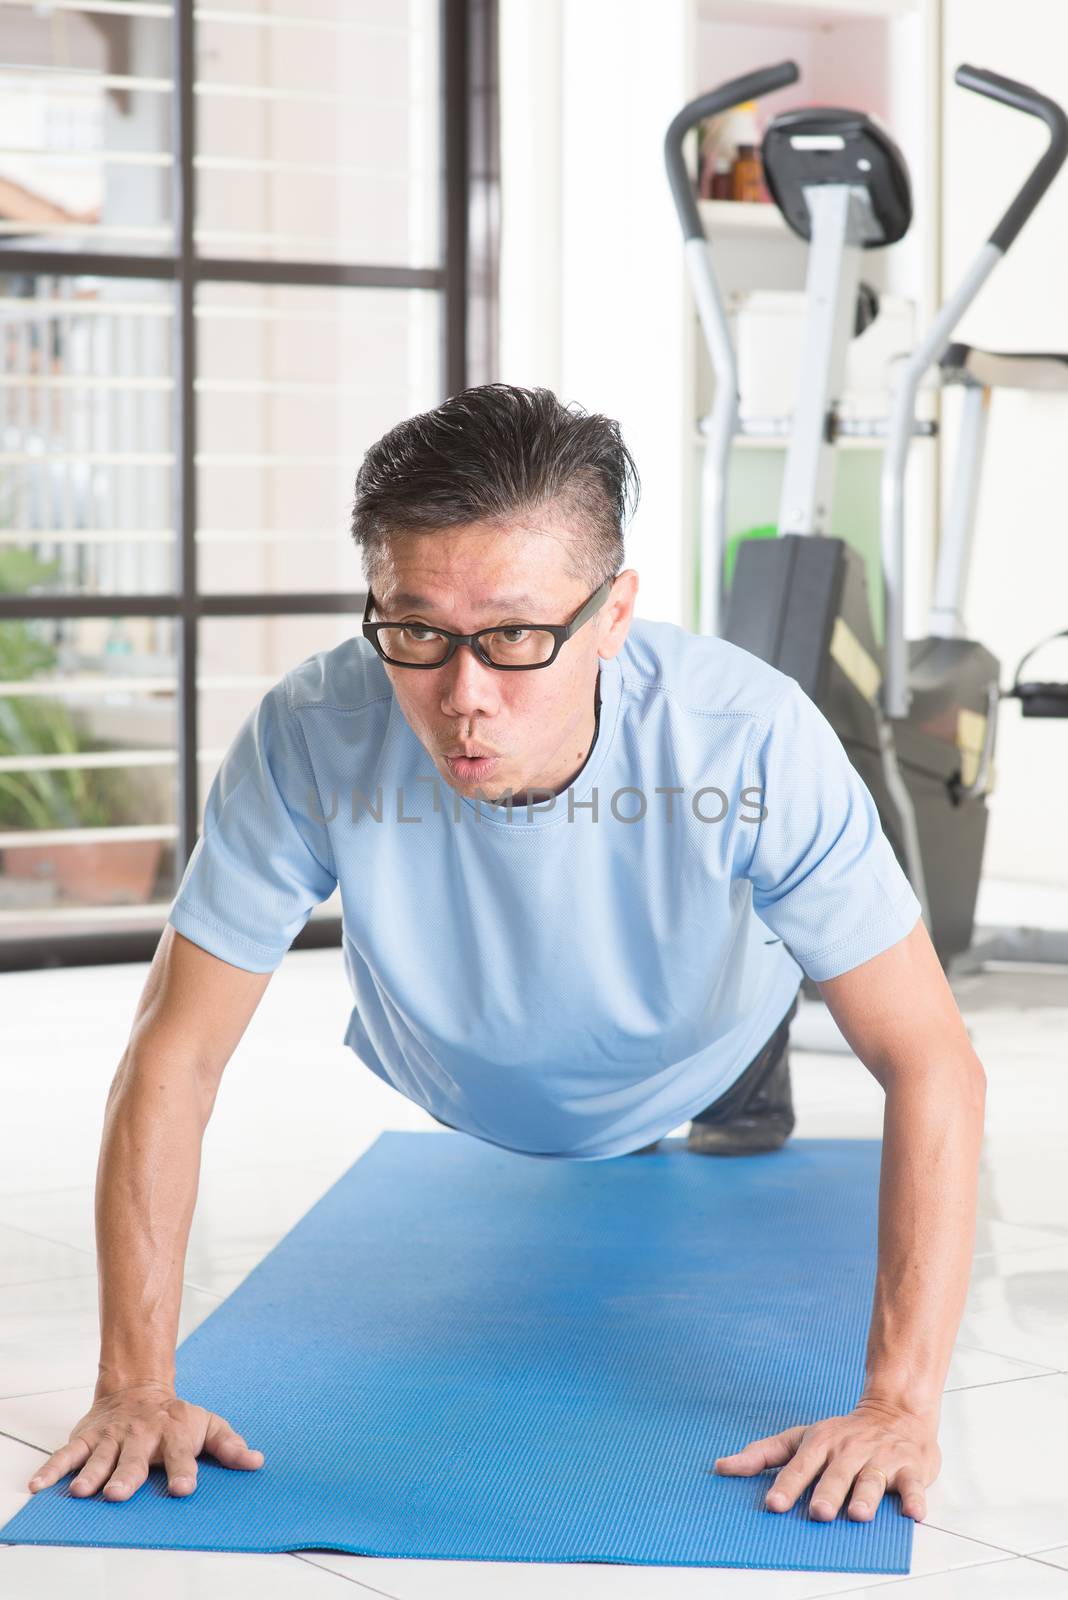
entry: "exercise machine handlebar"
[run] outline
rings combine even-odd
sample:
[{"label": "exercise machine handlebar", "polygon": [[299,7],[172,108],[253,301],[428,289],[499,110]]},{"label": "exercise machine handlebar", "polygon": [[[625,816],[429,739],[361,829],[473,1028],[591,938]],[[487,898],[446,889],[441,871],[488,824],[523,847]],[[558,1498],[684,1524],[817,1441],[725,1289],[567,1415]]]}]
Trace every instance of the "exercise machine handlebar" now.
[{"label": "exercise machine handlebar", "polygon": [[682,152],[684,136],[703,119],[796,82],[800,75],[796,62],[789,60],[733,79],[688,103],[671,121],[665,136],[665,159],[670,187],[683,232],[685,262],[715,378],[712,410],[708,418],[701,493],[699,631],[718,635],[721,592],[723,531],[726,513],[727,465],[731,441],[737,429],[739,409],[737,362],[726,311],[712,264],[712,249],[703,228],[693,185]]},{"label": "exercise machine handlebar", "polygon": [[682,145],[686,134],[699,123],[747,101],[754,100],[798,81],[800,74],[796,62],[787,61],[749,73],[729,81],[689,102],[672,120],[665,135],[665,161],[672,194],[686,240],[705,237],[696,202],[693,185],[683,156]]},{"label": "exercise machine handlebar", "polygon": [[1024,84],[988,70],[962,64],[954,73],[954,81],[960,86],[1038,118],[1046,124],[1050,136],[1047,148],[990,236],[989,242],[1006,252],[1043,197],[1068,155],[1068,117],[1059,104]]},{"label": "exercise machine handlebar", "polygon": [[991,234],[901,370],[893,401],[881,482],[881,530],[884,603],[885,676],[882,688],[883,711],[892,719],[908,716],[910,698],[904,618],[904,488],[909,443],[913,437],[917,394],[926,370],[943,357],[954,329],[1045,194],[1068,155],[1068,118],[1061,107],[1029,86],[984,69],[962,64],[954,74],[956,84],[1043,120],[1050,132],[1048,146]]}]

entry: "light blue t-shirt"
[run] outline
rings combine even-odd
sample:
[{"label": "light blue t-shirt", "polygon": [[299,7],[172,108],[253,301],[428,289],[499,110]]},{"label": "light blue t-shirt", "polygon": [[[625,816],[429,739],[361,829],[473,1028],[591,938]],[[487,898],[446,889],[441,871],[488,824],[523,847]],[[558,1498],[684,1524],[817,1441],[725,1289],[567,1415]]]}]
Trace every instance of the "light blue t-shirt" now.
[{"label": "light blue t-shirt", "polygon": [[341,887],[344,962],[355,1000],[344,1039],[372,1071],[440,1120],[483,1140],[532,1156],[601,1159],[635,1150],[685,1122],[730,1087],[791,1007],[804,971],[817,981],[836,976],[887,949],[914,928],[922,909],[883,832],[873,799],[827,720],[793,678],[725,640],[633,617],[622,651],[599,664],[600,709],[596,738],[578,778],[557,796],[509,805],[461,795],[443,780],[400,709],[382,662],[362,636],[316,653],[285,674],[243,722],[211,786],[203,826],[167,919],[188,939],[239,968],[274,970],[315,906]]}]

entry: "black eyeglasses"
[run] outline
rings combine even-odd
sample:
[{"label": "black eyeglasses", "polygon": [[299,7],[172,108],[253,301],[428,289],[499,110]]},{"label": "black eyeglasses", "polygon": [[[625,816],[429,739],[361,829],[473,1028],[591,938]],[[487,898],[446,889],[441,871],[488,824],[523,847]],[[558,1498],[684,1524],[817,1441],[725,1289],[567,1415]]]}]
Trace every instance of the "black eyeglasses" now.
[{"label": "black eyeglasses", "polygon": [[610,576],[593,593],[569,622],[562,624],[513,624],[508,626],[482,629],[470,634],[461,634],[416,623],[386,623],[368,621],[375,600],[369,588],[363,620],[363,631],[383,660],[398,666],[430,669],[444,664],[451,658],[459,644],[469,644],[483,663],[499,670],[529,670],[549,666],[556,657],[563,643],[603,606],[615,580]]}]

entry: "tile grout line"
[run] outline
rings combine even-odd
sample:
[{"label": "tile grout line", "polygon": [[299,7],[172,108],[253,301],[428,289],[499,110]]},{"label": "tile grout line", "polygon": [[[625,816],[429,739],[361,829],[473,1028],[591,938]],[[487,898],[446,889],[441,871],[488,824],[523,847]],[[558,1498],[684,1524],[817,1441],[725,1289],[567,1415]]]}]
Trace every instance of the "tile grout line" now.
[{"label": "tile grout line", "polygon": [[925,1519],[918,1525],[932,1528],[936,1531],[942,1532],[952,1537],[963,1539],[987,1549],[997,1551],[1008,1557],[1023,1559],[1023,1553],[999,1546],[989,1541],[937,1524],[931,1523]]},{"label": "tile grout line", "polygon": [[[183,1288],[190,1288],[222,1303],[229,1295],[221,1295],[216,1291],[212,1291],[191,1280],[182,1279]],[[234,1293],[240,1287],[239,1283],[230,1293]]]},{"label": "tile grout line", "polygon": [[1063,1540],[1054,1545],[1045,1547],[1032,1552],[1028,1552],[1029,1557],[1034,1556],[1036,1558],[1053,1550],[1068,1549],[1068,1541]]},{"label": "tile grout line", "polygon": [[[1000,1564],[1002,1560],[1020,1560],[1032,1558],[1023,1554],[956,1531],[923,1519],[916,1526],[932,1529],[992,1551],[998,1552],[998,1556],[988,1561],[970,1563],[966,1566],[940,1568],[922,1574],[886,1575],[890,1582],[905,1582],[939,1576],[949,1573],[963,1572],[975,1567]],[[858,1588],[847,1590],[826,1591],[820,1595],[810,1596],[807,1600],[833,1600],[833,1596],[858,1592]],[[860,1585],[859,1592],[863,1591],[871,1585]],[[1052,1567],[1052,1563],[1041,1563]],[[1060,1546],[1048,1547],[1054,1550]]]},{"label": "tile grout line", "polygon": [[51,1236],[20,1227],[14,1224],[4,1222],[0,1218],[0,1226],[28,1237],[74,1251],[79,1254],[88,1256],[95,1260],[96,1250],[88,1250],[81,1246],[71,1245],[68,1241],[55,1239]]},{"label": "tile grout line", "polygon": [[84,1383],[82,1384],[65,1385],[50,1388],[0,1396],[0,1405],[13,1401],[25,1399],[40,1398],[56,1394],[72,1394],[93,1385]]},{"label": "tile grout line", "polygon": [[[1026,1374],[1016,1377],[991,1380],[974,1384],[962,1385],[950,1390],[944,1390],[942,1395],[970,1392],[987,1387],[996,1387],[1028,1381],[1038,1381],[1054,1376],[1061,1376],[1065,1375],[1062,1370],[1053,1368],[1039,1372]],[[1003,1359],[1010,1360],[1020,1358],[1003,1357]]]},{"label": "tile grout line", "polygon": [[85,1190],[93,1191],[94,1186],[93,1181],[89,1179],[87,1183],[22,1189],[0,1192],[0,1207],[8,1201],[23,1198],[30,1195],[34,1196],[58,1194],[69,1194]]},{"label": "tile grout line", "polygon": [[[399,1600],[399,1598],[386,1591],[381,1590],[358,1579],[349,1577],[342,1573],[336,1573],[333,1568],[325,1567],[311,1559],[307,1551],[286,1552],[296,1559],[302,1560],[304,1564],[335,1577],[339,1577],[371,1593],[381,1596],[385,1600]],[[352,1554],[349,1552],[337,1552],[341,1554]]]},{"label": "tile grout line", "polygon": [[954,1354],[958,1351],[967,1351],[981,1354],[998,1356],[1002,1359],[1006,1359],[1033,1365],[1040,1365],[1040,1363],[1026,1363],[1023,1358],[1002,1356],[1001,1352],[989,1350],[986,1346],[975,1346],[959,1340],[954,1344]]},{"label": "tile grout line", "polygon": [[[888,1574],[870,1574],[871,1577],[881,1577],[886,1579],[885,1587],[889,1588],[893,1584],[906,1584],[910,1582],[923,1582],[930,1578],[981,1568],[991,1565],[1006,1564],[1001,1560],[994,1559],[989,1561],[970,1563],[967,1567],[938,1569],[930,1573],[912,1573],[896,1575]],[[872,1586],[869,1582],[854,1588],[843,1590],[824,1591],[819,1594],[807,1597],[807,1600],[835,1600],[839,1596],[869,1592]],[[1021,1557],[1011,1555],[1005,1559],[1026,1559]]]},{"label": "tile grout line", "polygon": [[[39,1447],[29,1441],[11,1433],[4,1429],[0,1429],[0,1438],[6,1438],[39,1452],[48,1457],[54,1452],[49,1451],[43,1447]],[[32,1494],[32,1490],[27,1492]]]},{"label": "tile grout line", "polygon": [[77,1283],[88,1277],[96,1277],[96,1272],[79,1272],[41,1278],[34,1278],[26,1280],[19,1280],[13,1283],[5,1282],[0,1283],[0,1290],[6,1290],[43,1284],[66,1283]]}]

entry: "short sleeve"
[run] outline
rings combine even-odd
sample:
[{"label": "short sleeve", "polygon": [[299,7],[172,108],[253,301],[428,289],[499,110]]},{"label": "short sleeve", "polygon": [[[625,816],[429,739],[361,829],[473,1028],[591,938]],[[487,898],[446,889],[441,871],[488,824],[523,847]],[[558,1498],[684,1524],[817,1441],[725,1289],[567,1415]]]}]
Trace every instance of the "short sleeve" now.
[{"label": "short sleeve", "polygon": [[185,937],[235,966],[258,972],[274,971],[316,905],[330,897],[337,883],[332,851],[304,735],[289,701],[284,679],[265,694],[240,727],[215,774],[205,805],[203,829],[191,854],[167,919]]},{"label": "short sleeve", "polygon": [[922,914],[922,907],[887,838],[873,798],[829,721],[794,679],[777,705],[757,742],[755,782],[762,791],[762,820],[753,828],[754,838],[746,875],[751,880],[754,911],[781,939],[810,978],[817,982],[834,977],[874,957],[907,935]]}]

